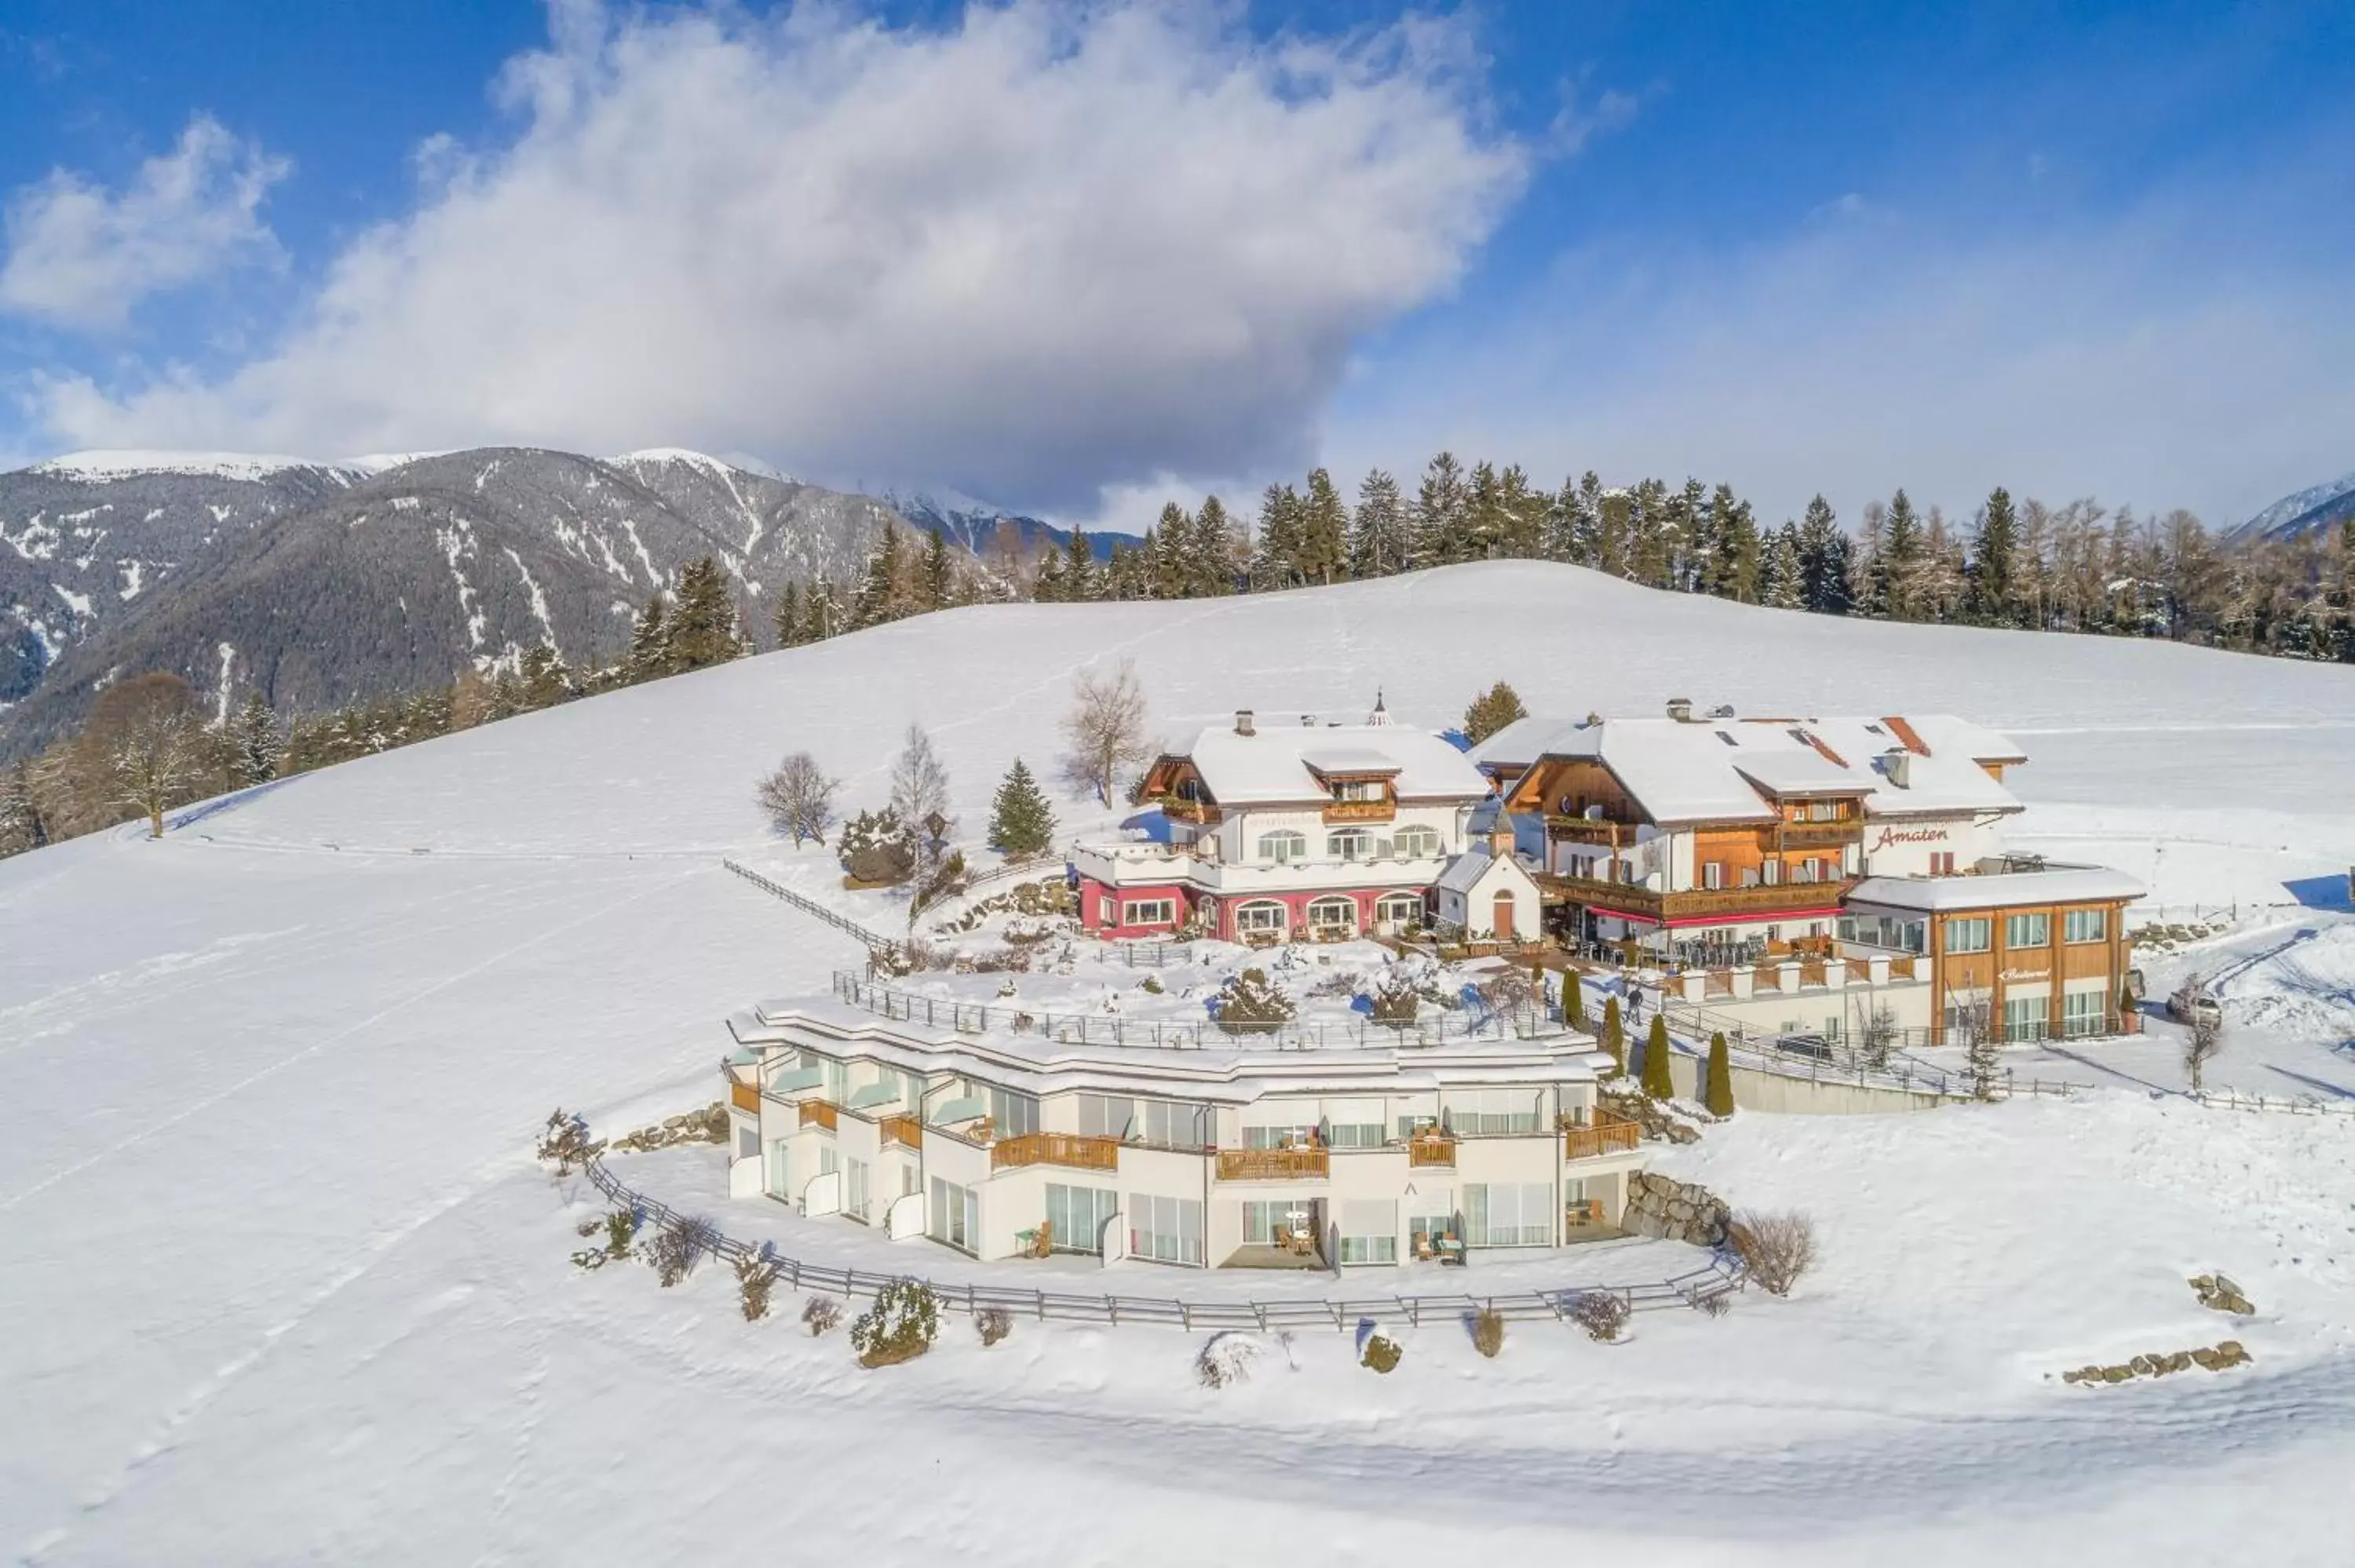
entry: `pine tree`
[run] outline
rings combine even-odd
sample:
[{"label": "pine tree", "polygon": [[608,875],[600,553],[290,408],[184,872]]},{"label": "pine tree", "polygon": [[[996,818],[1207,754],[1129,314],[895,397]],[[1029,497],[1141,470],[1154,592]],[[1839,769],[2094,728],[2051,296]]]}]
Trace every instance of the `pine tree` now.
[{"label": "pine tree", "polygon": [[676,607],[666,638],[671,670],[682,672],[703,668],[737,658],[746,650],[736,609],[725,576],[716,560],[709,556],[689,563],[681,570]]},{"label": "pine tree", "polygon": [[851,610],[850,623],[853,629],[864,629],[897,618],[901,612],[899,593],[903,567],[903,547],[897,524],[887,523],[881,538],[867,558]]},{"label": "pine tree", "polygon": [[0,858],[43,847],[50,839],[28,764],[21,759],[0,776]]},{"label": "pine tree", "polygon": [[673,673],[675,667],[671,647],[671,630],[666,619],[664,590],[657,588],[634,622],[630,647],[624,660],[628,681],[634,683],[655,679]]},{"label": "pine tree", "polygon": [[1835,512],[1820,493],[1810,501],[1798,529],[1798,547],[1802,579],[1801,593],[1803,608],[1819,613],[1847,615],[1854,602],[1849,585],[1849,543],[1838,527]]},{"label": "pine tree", "polygon": [[1566,1024],[1574,1029],[1583,1029],[1585,1025],[1582,984],[1579,970],[1568,968],[1563,974],[1561,999],[1563,1019]]},{"label": "pine tree", "polygon": [[259,785],[276,776],[284,747],[284,739],[268,699],[258,690],[251,693],[237,717],[230,738],[234,752],[235,769],[240,782],[246,787]]},{"label": "pine tree", "polygon": [[1188,558],[1195,530],[1195,520],[1173,501],[1164,505],[1156,527],[1147,533],[1148,546],[1151,556],[1150,571],[1154,598],[1168,599],[1189,597],[1192,587]]},{"label": "pine tree", "polygon": [[921,573],[922,608],[928,611],[949,608],[955,600],[955,583],[945,535],[934,531],[929,535]]},{"label": "pine tree", "polygon": [[1922,618],[1915,597],[1927,548],[1922,523],[1902,488],[1894,493],[1886,511],[1877,599],[1890,619],[1904,620]]},{"label": "pine tree", "polygon": [[827,640],[846,630],[846,613],[837,595],[825,576],[819,576],[805,595],[803,615],[803,629],[798,641],[805,644]]},{"label": "pine tree", "polygon": [[1674,1098],[1675,1092],[1670,1065],[1670,1047],[1664,1018],[1657,1012],[1652,1020],[1646,1043],[1640,1081],[1644,1092],[1650,1099],[1664,1100]]},{"label": "pine tree", "polygon": [[1220,597],[1235,592],[1236,563],[1236,540],[1233,525],[1218,495],[1208,495],[1196,514],[1191,545],[1187,554],[1189,597]]},{"label": "pine tree", "polygon": [[1517,693],[1508,683],[1499,680],[1487,692],[1478,696],[1467,706],[1463,722],[1464,734],[1476,746],[1510,724],[1529,715]]},{"label": "pine tree", "polygon": [[1394,477],[1379,468],[1370,471],[1361,482],[1348,540],[1348,561],[1350,576],[1360,578],[1386,576],[1406,569],[1410,555],[1410,527],[1406,508]]},{"label": "pine tree", "polygon": [[788,580],[780,595],[773,618],[776,646],[781,649],[791,648],[799,645],[803,639],[803,627],[800,591],[796,584]]},{"label": "pine tree", "polygon": [[1301,581],[1297,567],[1301,550],[1302,501],[1290,485],[1272,483],[1264,491],[1254,538],[1250,579],[1253,590],[1291,588]]},{"label": "pine tree", "polygon": [[1465,559],[1465,515],[1467,501],[1465,480],[1459,464],[1452,453],[1443,450],[1432,459],[1421,482],[1412,517],[1409,565],[1417,568]]},{"label": "pine tree", "polygon": [[1770,539],[1765,547],[1757,592],[1758,602],[1768,607],[1793,609],[1806,608],[1806,574],[1801,553],[1799,532],[1796,525],[1786,522]]},{"label": "pine tree", "polygon": [[1056,826],[1051,806],[1023,761],[1018,758],[996,791],[988,832],[988,844],[1010,860],[1028,859],[1045,853],[1053,843]]},{"label": "pine tree", "polygon": [[1716,486],[1709,507],[1715,551],[1708,592],[1738,602],[1759,602],[1762,566],[1762,542],[1751,503],[1738,499],[1728,485]]},{"label": "pine tree", "polygon": [[2016,585],[2018,551],[2018,525],[2009,492],[1999,486],[1991,492],[1978,516],[1967,566],[1966,602],[1970,618],[1980,624],[2004,626],[2017,623]]},{"label": "pine tree", "polygon": [[1350,518],[1327,470],[1320,466],[1310,472],[1301,506],[1299,542],[1296,568],[1304,581],[1328,585],[1347,573],[1347,536]]},{"label": "pine tree", "polygon": [[1732,1089],[1729,1047],[1722,1031],[1712,1033],[1707,1065],[1704,1106],[1711,1115],[1721,1118],[1732,1116],[1736,1109]]},{"label": "pine tree", "polygon": [[1618,997],[1614,994],[1606,998],[1601,1042],[1602,1049],[1612,1058],[1613,1065],[1606,1076],[1625,1075],[1626,1057],[1624,1027]]},{"label": "pine tree", "polygon": [[[550,707],[569,699],[573,694],[569,676],[553,648],[543,642],[524,652],[519,673],[522,706],[534,710]],[[421,724],[431,724],[430,716],[419,715]]]}]

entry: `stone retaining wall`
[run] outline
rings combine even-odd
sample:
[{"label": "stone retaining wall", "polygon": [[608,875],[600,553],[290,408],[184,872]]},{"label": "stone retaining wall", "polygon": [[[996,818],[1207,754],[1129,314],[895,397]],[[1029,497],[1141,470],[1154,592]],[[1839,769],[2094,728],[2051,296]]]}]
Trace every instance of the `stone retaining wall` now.
[{"label": "stone retaining wall", "polygon": [[1640,1235],[1676,1240],[1712,1248],[1725,1244],[1731,1214],[1728,1204],[1698,1183],[1683,1183],[1654,1171],[1632,1172],[1620,1228]]}]

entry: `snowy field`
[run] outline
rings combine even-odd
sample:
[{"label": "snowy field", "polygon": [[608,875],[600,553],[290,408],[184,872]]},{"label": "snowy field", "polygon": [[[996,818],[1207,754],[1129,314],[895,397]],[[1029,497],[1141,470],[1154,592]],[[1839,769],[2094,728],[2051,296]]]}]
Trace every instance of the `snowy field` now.
[{"label": "snowy field", "polygon": [[[1491,1363],[1452,1326],[1424,1326],[1387,1380],[1359,1371],[1340,1335],[1268,1346],[1252,1383],[1217,1395],[1192,1386],[1185,1335],[1030,1325],[986,1352],[954,1321],[932,1357],[872,1374],[791,1320],[746,1326],[721,1273],[663,1292],[642,1269],[578,1277],[564,1261],[591,1196],[529,1161],[534,1127],[559,1102],[617,1129],[712,1098],[727,1011],[826,982],[858,948],[718,867],[728,853],[822,888],[828,863],[766,840],[749,784],[786,750],[807,748],[873,806],[906,722],[925,724],[947,759],[968,834],[1017,753],[1047,773],[1073,670],[1133,654],[1166,736],[1250,708],[1356,719],[1380,688],[1401,721],[1443,725],[1498,675],[1548,710],[1651,713],[1669,694],[1764,712],[1955,710],[2024,741],[2022,846],[2105,859],[2147,878],[2169,911],[2223,910],[2232,932],[2150,961],[2153,977],[2218,976],[2234,1037],[2211,1077],[2254,1093],[2354,1097],[2355,673],[2137,643],[1852,623],[1648,593],[1567,567],[1501,563],[1329,590],[1200,604],[992,608],[938,616],[561,708],[292,781],[190,821],[160,844],[112,834],[0,863],[0,1552],[39,1563],[656,1562],[732,1550],[876,1563],[1409,1562],[1498,1546],[1625,1552],[1647,1563],[2348,1563],[2343,1469],[2355,1442],[2355,1118],[2206,1110],[2184,1102],[2168,1040],[2083,1048],[2064,1076],[2115,1085],[2090,1097],[1860,1120],[1743,1116],[1657,1163],[1749,1205],[1806,1207],[1823,1226],[1825,1263],[1787,1303],[1746,1296],[1726,1319],[1648,1313],[1618,1348],[1522,1324]],[[2093,1391],[2061,1386],[2061,1369],[2233,1337],[2255,1364]],[[2235,1276],[2260,1309],[2245,1323],[2200,1309],[2183,1278],[2214,1267]],[[715,1192],[711,1150],[668,1154],[685,1199]],[[790,1217],[709,1196],[732,1230]],[[1063,801],[1067,832],[1100,816]]]}]

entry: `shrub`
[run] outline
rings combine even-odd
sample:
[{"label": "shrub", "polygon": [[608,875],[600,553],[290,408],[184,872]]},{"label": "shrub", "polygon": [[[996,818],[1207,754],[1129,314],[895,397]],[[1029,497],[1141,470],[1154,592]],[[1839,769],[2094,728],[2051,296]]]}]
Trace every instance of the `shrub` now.
[{"label": "shrub", "polygon": [[1394,1340],[1383,1334],[1376,1332],[1368,1336],[1361,1349],[1361,1364],[1381,1374],[1386,1374],[1396,1369],[1402,1358],[1402,1348]]},{"label": "shrub", "polygon": [[1613,1059],[1613,1067],[1607,1076],[1622,1075],[1625,1070],[1625,1044],[1618,996],[1607,996],[1601,1038],[1601,1046]]},{"label": "shrub", "polygon": [[625,1206],[613,1210],[605,1216],[603,1224],[606,1234],[605,1252],[611,1259],[618,1261],[629,1255],[634,1239],[641,1223],[641,1216],[635,1208]]},{"label": "shrub", "polygon": [[577,1113],[566,1113],[559,1107],[549,1115],[536,1150],[537,1158],[556,1162],[558,1176],[569,1176],[595,1151],[584,1118]]},{"label": "shrub", "polygon": [[602,1266],[608,1261],[606,1253],[599,1249],[590,1248],[574,1252],[570,1256],[570,1260],[575,1266],[585,1271],[592,1271]]},{"label": "shrub", "polygon": [[1221,1029],[1229,1033],[1271,1033],[1295,1016],[1295,1008],[1290,998],[1271,981],[1263,970],[1252,967],[1227,980],[1216,1000],[1215,1019]]},{"label": "shrub", "polygon": [[1670,1045],[1664,1018],[1656,1013],[1652,1021],[1645,1046],[1640,1078],[1641,1087],[1647,1097],[1664,1102],[1674,1097],[1675,1091],[1670,1065]]},{"label": "shrub", "polygon": [[1471,1338],[1475,1348],[1484,1357],[1493,1359],[1501,1351],[1506,1337],[1506,1319],[1493,1308],[1483,1308],[1471,1319]]},{"label": "shrub", "polygon": [[838,844],[838,860],[848,878],[868,885],[898,885],[914,874],[917,858],[916,829],[903,821],[897,811],[888,806],[879,812],[862,811],[845,824]]},{"label": "shrub", "polygon": [[1736,1108],[1732,1091],[1729,1047],[1724,1033],[1721,1031],[1712,1034],[1707,1065],[1705,1105],[1710,1114],[1721,1118],[1732,1116]]},{"label": "shrub", "polygon": [[1595,1341],[1607,1342],[1615,1340],[1626,1324],[1631,1310],[1625,1299],[1612,1292],[1596,1290],[1580,1292],[1572,1307],[1571,1316]]},{"label": "shrub", "polygon": [[806,1303],[801,1319],[812,1337],[820,1337],[839,1326],[843,1316],[842,1304],[832,1297],[814,1297]]},{"label": "shrub", "polygon": [[1165,993],[1166,988],[1157,976],[1148,974],[1141,983],[1141,989],[1148,994],[1158,995]]},{"label": "shrub", "polygon": [[735,1272],[740,1284],[741,1310],[747,1321],[757,1321],[768,1316],[771,1294],[782,1266],[764,1242],[759,1252],[741,1257],[735,1263]]},{"label": "shrub", "polygon": [[1812,1219],[1798,1211],[1770,1213],[1743,1212],[1729,1228],[1729,1240],[1746,1266],[1752,1278],[1773,1295],[1785,1296],[1816,1261],[1817,1245]]},{"label": "shrub", "polygon": [[981,1309],[975,1317],[975,1328],[984,1347],[993,1346],[1009,1337],[1011,1332],[1012,1319],[1010,1313],[999,1307]]},{"label": "shrub", "polygon": [[648,1261],[656,1272],[661,1287],[674,1287],[688,1277],[702,1259],[717,1251],[721,1238],[715,1225],[708,1218],[686,1218],[662,1229],[648,1250]]},{"label": "shrub", "polygon": [[861,1365],[871,1368],[901,1362],[927,1352],[937,1336],[939,1306],[934,1291],[918,1279],[901,1278],[883,1287],[869,1310],[858,1317],[851,1326],[849,1340]]},{"label": "shrub", "polygon": [[1369,994],[1370,1016],[1374,1022],[1397,1025],[1412,1024],[1415,1020],[1421,1001],[1418,987],[1412,977],[1391,969],[1380,978]]},{"label": "shrub", "polygon": [[1583,1029],[1585,1025],[1582,982],[1579,971],[1573,969],[1564,970],[1561,991],[1561,1009],[1564,1021],[1571,1028]]},{"label": "shrub", "polygon": [[1730,1291],[1696,1297],[1694,1306],[1705,1316],[1713,1319],[1722,1318],[1732,1310],[1732,1299]]},{"label": "shrub", "polygon": [[1202,1346],[1193,1364],[1197,1380],[1204,1388],[1219,1389],[1247,1381],[1260,1348],[1254,1341],[1234,1331],[1217,1334]]}]

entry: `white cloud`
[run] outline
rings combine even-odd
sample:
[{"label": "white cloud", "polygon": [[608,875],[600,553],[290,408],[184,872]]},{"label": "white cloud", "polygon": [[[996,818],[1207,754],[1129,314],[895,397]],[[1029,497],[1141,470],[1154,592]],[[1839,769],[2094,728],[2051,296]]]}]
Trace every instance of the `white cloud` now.
[{"label": "white cloud", "polygon": [[208,115],[192,117],[174,151],[144,161],[127,187],[113,194],[62,168],[14,194],[5,210],[6,259],[0,270],[0,310],[80,330],[119,330],[143,298],[205,279],[229,264],[279,257],[278,246],[257,211],[269,188],[289,172],[291,165],[237,138]]},{"label": "white cloud", "polygon": [[1251,40],[1222,8],[1017,0],[943,31],[897,31],[805,7],[776,22],[722,13],[611,16],[591,5],[558,5],[550,48],[511,63],[500,89],[523,122],[511,146],[463,152],[437,141],[419,153],[430,186],[413,216],[365,235],[339,256],[307,315],[274,351],[215,381],[185,376],[124,389],[59,378],[45,387],[46,422],[69,445],[241,446],[328,452],[519,441],[621,450],[654,439],[762,452],[795,473],[900,475],[1033,506],[1088,509],[1102,487],[1160,472],[1227,473],[1306,456],[1355,339],[1450,288],[1524,178],[1524,150],[1484,133],[1476,67],[1459,26],[1418,21],[1343,40]]},{"label": "white cloud", "polygon": [[1927,220],[1849,194],[1806,216],[1780,239],[1735,249],[1677,250],[1639,237],[1561,260],[1544,291],[1495,313],[1510,327],[1415,363],[1380,363],[1337,414],[1332,459],[1352,474],[1374,461],[1413,469],[1436,448],[1522,462],[1547,484],[1592,467],[1614,482],[1649,475],[1730,482],[1777,522],[1821,490],[1852,521],[1863,502],[1899,488],[1966,515],[1995,484],[2056,502],[2087,494],[2147,512],[2185,505],[2216,527],[2233,524],[2286,492],[2348,470],[2355,422],[2355,305],[2325,243],[2254,252],[2249,236],[2298,232],[2316,194],[2291,177],[2259,194],[2182,190],[2128,213],[2004,225]]}]

